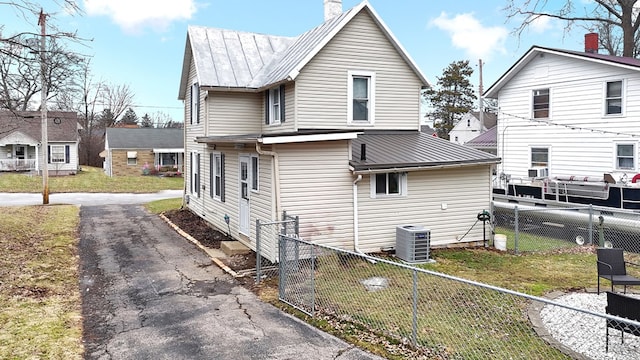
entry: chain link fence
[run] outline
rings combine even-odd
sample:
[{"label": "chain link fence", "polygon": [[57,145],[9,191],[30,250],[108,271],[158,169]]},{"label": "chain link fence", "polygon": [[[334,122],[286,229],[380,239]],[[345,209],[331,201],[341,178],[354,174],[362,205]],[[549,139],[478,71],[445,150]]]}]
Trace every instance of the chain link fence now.
[{"label": "chain link fence", "polygon": [[605,347],[607,319],[635,326],[640,323],[608,315],[604,311],[606,294],[582,294],[585,298],[576,299],[564,297],[553,300],[535,297],[505,289],[462,279],[388,260],[310,243],[283,235],[280,240],[279,253],[279,300],[329,324],[346,336],[370,343],[385,344],[385,349],[403,358],[420,359],[557,359],[580,358],[603,359],[625,359],[640,358],[640,338],[627,334],[621,344],[620,331],[610,329],[608,353]]},{"label": "chain link fence", "polygon": [[299,217],[289,214],[283,210],[282,220],[270,221],[262,221],[257,218],[256,223],[256,283],[260,282],[262,278],[268,275],[277,273],[278,251],[278,243],[280,235],[286,235],[292,237],[298,237],[299,231]]},{"label": "chain link fence", "polygon": [[640,214],[630,211],[626,211],[596,208],[591,206],[564,208],[531,207],[511,203],[493,202],[494,246],[499,247],[499,241],[506,241],[506,249],[517,253],[522,252],[547,251],[556,249],[587,245],[622,248],[626,251],[640,253]]}]

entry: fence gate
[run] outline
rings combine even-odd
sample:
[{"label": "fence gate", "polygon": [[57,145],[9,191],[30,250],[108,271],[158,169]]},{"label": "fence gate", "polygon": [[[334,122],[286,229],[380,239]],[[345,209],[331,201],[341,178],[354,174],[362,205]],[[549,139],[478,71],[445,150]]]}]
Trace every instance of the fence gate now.
[{"label": "fence gate", "polygon": [[256,221],[256,281],[258,284],[266,271],[276,271],[274,264],[279,263],[278,243],[280,235],[285,234],[292,237],[298,237],[299,229],[299,217],[290,215],[285,210],[282,215],[282,220],[270,221],[265,222],[258,219]]}]

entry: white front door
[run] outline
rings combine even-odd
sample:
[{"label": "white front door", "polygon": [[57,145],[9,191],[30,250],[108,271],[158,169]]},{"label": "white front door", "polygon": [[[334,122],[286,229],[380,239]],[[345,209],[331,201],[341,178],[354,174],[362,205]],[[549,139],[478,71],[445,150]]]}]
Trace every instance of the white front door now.
[{"label": "white front door", "polygon": [[249,202],[249,187],[250,183],[249,174],[249,164],[250,158],[247,156],[240,156],[239,165],[240,163],[239,170],[239,232],[249,236],[250,227],[249,224],[250,219]]}]

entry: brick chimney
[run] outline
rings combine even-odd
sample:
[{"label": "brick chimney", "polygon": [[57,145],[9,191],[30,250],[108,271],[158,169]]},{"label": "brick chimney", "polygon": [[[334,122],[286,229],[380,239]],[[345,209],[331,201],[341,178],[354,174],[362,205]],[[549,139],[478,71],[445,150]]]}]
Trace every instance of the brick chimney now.
[{"label": "brick chimney", "polygon": [[327,21],[336,17],[342,14],[343,10],[342,9],[342,1],[340,0],[324,0],[324,20]]},{"label": "brick chimney", "polygon": [[587,33],[589,34],[585,34],[585,51],[586,53],[590,53],[597,54],[598,52],[599,43],[598,34],[596,33]]}]

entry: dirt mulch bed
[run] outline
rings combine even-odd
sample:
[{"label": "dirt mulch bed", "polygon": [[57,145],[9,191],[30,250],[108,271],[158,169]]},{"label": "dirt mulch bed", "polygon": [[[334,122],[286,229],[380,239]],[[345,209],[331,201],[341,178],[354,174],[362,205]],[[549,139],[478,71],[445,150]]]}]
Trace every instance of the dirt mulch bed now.
[{"label": "dirt mulch bed", "polygon": [[[215,249],[220,249],[221,241],[228,241],[233,239],[227,236],[226,232],[221,231],[198,216],[189,210],[185,209],[166,211],[164,214],[171,222],[197,240],[204,246]],[[250,252],[249,254],[241,255],[228,256],[224,258],[220,259],[226,266],[237,272],[244,270],[256,269],[256,256],[254,252]]]}]

